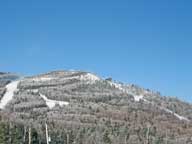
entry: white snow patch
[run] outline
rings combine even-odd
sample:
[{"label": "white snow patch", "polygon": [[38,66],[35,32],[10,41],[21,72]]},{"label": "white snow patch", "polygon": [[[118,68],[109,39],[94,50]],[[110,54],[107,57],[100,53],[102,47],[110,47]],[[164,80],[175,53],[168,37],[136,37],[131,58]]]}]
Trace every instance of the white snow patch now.
[{"label": "white snow patch", "polygon": [[18,83],[21,81],[17,80],[19,81],[14,81],[10,83],[6,86],[6,92],[1,100],[0,105],[0,109],[4,109],[4,107],[9,103],[7,102],[11,101],[14,95],[14,93],[17,89]]},{"label": "white snow patch", "polygon": [[48,107],[51,109],[57,105],[61,106],[61,107],[65,105],[69,105],[69,102],[61,101],[52,100],[48,99],[45,95],[41,94],[40,93],[40,97],[42,97],[45,101]]},{"label": "white snow patch", "polygon": [[43,81],[41,82],[48,81],[55,79],[56,78],[50,77],[39,77],[35,78],[29,79],[36,82],[40,82]]},{"label": "white snow patch", "polygon": [[143,101],[149,104],[151,104],[158,107],[160,109],[166,112],[174,115],[174,116],[180,120],[184,120],[189,122],[190,120],[187,118],[180,115],[176,113],[175,113],[169,109],[165,108],[166,107],[159,106],[150,101],[147,100],[143,98],[141,98]]},{"label": "white snow patch", "polygon": [[187,118],[176,113],[175,113],[169,109],[166,108],[161,106],[158,106],[152,102],[149,101],[143,98],[141,98],[143,101],[149,104],[151,104],[158,107],[159,108],[164,111],[168,113],[172,114],[177,118],[180,120],[184,120],[189,122],[190,120]]},{"label": "white snow patch", "polygon": [[143,100],[143,95],[138,95],[140,96],[135,95],[134,98],[135,101],[138,102],[141,100]]},{"label": "white snow patch", "polygon": [[34,89],[30,91],[33,91],[31,92],[38,93],[38,89]]},{"label": "white snow patch", "polygon": [[[122,84],[114,83],[116,82],[109,82],[111,81],[107,82],[112,86],[113,86],[118,89],[122,91],[123,92],[133,95],[134,99],[136,102],[140,102],[140,100],[142,100],[147,103],[150,104],[155,105],[157,104],[153,104],[155,103],[149,101],[145,99],[143,95],[136,95],[131,92],[130,92],[125,88],[124,88]],[[170,110],[163,107],[158,107],[163,110],[164,110],[169,113],[172,114],[180,120],[191,121],[189,119],[178,114],[173,112],[173,111]]]},{"label": "white snow patch", "polygon": [[60,78],[60,80],[65,80],[78,79],[81,81],[84,81],[88,83],[93,83],[100,80],[100,78],[95,75],[91,74],[92,73],[88,73],[84,75],[81,75],[69,77]]},{"label": "white snow patch", "polygon": [[174,114],[175,116],[181,120],[182,120],[191,121],[185,117],[179,115],[175,113]]},{"label": "white snow patch", "polygon": [[169,109],[166,108],[161,106],[158,106],[152,102],[149,101],[143,98],[142,99],[143,101],[149,104],[151,104],[158,107],[160,109],[168,113],[172,114],[177,118],[180,120],[184,120],[189,122],[190,120],[187,118],[180,115],[176,113],[175,113]]},{"label": "white snow patch", "polygon": [[113,86],[118,89],[124,92],[128,92],[122,87],[122,84],[117,83],[108,81],[108,83],[112,86]]},{"label": "white snow patch", "polygon": [[37,82],[44,82],[58,79],[63,80],[78,79],[82,81],[86,81],[90,83],[94,83],[96,81],[100,80],[100,78],[93,74],[89,73],[86,73],[88,74],[75,76],[69,77],[60,78],[54,77],[41,77],[29,78],[28,80],[34,81]]},{"label": "white snow patch", "polygon": [[136,95],[130,92],[125,88],[124,88],[122,84],[117,83],[113,82],[109,82],[110,85],[113,86],[118,89],[122,91],[123,92],[127,93],[131,95],[133,95],[135,101],[138,102],[141,100],[146,101],[143,97],[145,96],[141,95]]},{"label": "white snow patch", "polygon": [[178,114],[173,112],[174,111],[168,110],[170,109],[164,108],[162,106],[161,110],[162,109],[169,113],[174,115],[176,117],[181,120],[190,121],[189,119]]},{"label": "white snow patch", "polygon": [[90,81],[94,82],[100,80],[100,78],[93,74],[89,73],[85,74],[87,75],[82,75],[80,76],[80,80]]}]

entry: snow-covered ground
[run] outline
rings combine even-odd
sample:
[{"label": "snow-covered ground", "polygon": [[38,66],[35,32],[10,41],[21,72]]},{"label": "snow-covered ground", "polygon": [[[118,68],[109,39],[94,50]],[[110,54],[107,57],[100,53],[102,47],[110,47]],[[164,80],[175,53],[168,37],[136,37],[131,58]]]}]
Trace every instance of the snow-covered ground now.
[{"label": "snow-covered ground", "polygon": [[69,77],[65,77],[60,79],[61,80],[66,80],[75,79],[79,79],[80,81],[84,81],[91,84],[96,82],[97,81],[102,80],[100,78],[93,74],[89,73],[86,74],[84,75],[85,74],[76,76]]},{"label": "snow-covered ground", "polygon": [[80,80],[92,81],[93,82],[100,80],[100,78],[93,74],[89,73],[85,74],[87,75],[82,75],[80,76]]},{"label": "snow-covered ground", "polygon": [[145,100],[143,95],[136,95],[126,89],[123,85],[118,83],[112,82],[109,81],[108,83],[112,86],[113,86],[123,92],[127,93],[131,95],[133,95],[134,100],[137,102],[141,101],[139,100],[147,101]]},{"label": "snow-covered ground", "polygon": [[30,78],[28,79],[36,82],[42,82],[49,81],[54,79],[56,78],[50,77],[38,77],[34,78]]},{"label": "snow-covered ground", "polygon": [[114,82],[108,81],[109,84],[117,89],[121,90],[122,92],[126,92],[127,94],[127,90],[124,88],[123,88],[122,84],[121,84]]},{"label": "snow-covered ground", "polygon": [[[93,74],[90,73],[86,73],[88,74],[75,76],[69,77],[59,78],[61,80],[67,80],[74,79],[78,79],[82,81],[86,81],[90,83],[94,83],[96,81],[100,80],[100,78]],[[41,76],[43,77],[28,78],[27,80],[38,82],[43,82],[50,81],[56,79],[54,80],[59,79],[56,77],[49,77],[45,76],[47,77]]]},{"label": "snow-covered ground", "polygon": [[153,105],[158,107],[160,109],[170,114],[172,114],[177,118],[180,120],[189,121],[187,122],[191,121],[189,119],[174,112],[169,109],[166,108],[161,106],[158,106],[152,102],[151,102],[147,100],[142,97],[141,99],[145,102],[146,102]]},{"label": "snow-covered ground", "polygon": [[[4,109],[7,104],[11,101],[14,95],[14,92],[17,91],[17,87],[20,81],[19,79],[18,81],[14,81],[10,83],[6,86],[6,92],[2,98],[0,102],[0,109]],[[45,95],[40,94],[40,95],[45,101],[48,107],[51,109],[54,107],[56,106],[54,105],[58,105],[62,106],[70,104],[69,103],[64,101],[60,101],[52,100],[48,99]],[[34,90],[34,92],[38,92],[38,90]]]},{"label": "snow-covered ground", "polygon": [[45,95],[41,94],[40,93],[40,97],[42,97],[45,101],[48,107],[51,109],[57,105],[64,106],[65,105],[69,105],[69,102],[61,101],[52,100],[48,99]]},{"label": "snow-covered ground", "polygon": [[17,86],[20,81],[18,80],[19,81],[14,81],[10,83],[6,86],[6,92],[0,102],[0,109],[2,109],[7,105],[9,101],[11,101],[14,95],[14,92],[17,90]]},{"label": "snow-covered ground", "polygon": [[140,96],[135,95],[134,98],[135,101],[138,102],[141,100],[143,100],[143,95],[138,95]]},{"label": "snow-covered ground", "polygon": [[[0,109],[6,108],[5,107],[12,99],[14,95],[14,92],[18,90],[17,89],[18,83],[22,80],[16,80],[18,81],[14,81],[6,85],[6,91],[0,102]],[[154,103],[145,99],[143,95],[136,95],[130,92],[125,88],[124,89],[123,85],[118,83],[112,82],[109,81],[109,84],[120,90],[129,94],[133,95],[135,102],[139,102],[142,100],[145,102],[149,103],[153,105],[155,105]],[[40,97],[42,97],[45,101],[48,107],[51,109],[57,105],[63,106],[65,105],[69,105],[69,102],[63,101],[59,101],[48,99],[45,95],[41,94],[40,93]],[[87,75],[73,76],[75,77],[63,78],[64,79],[71,79],[76,78],[82,80],[88,81],[90,83],[100,80],[101,80],[100,78],[95,75],[94,75],[90,73],[85,74]],[[161,110],[163,110],[168,113],[172,114],[176,117],[181,120],[190,121],[190,120],[185,117],[178,114],[166,108],[158,106]],[[37,78],[33,78],[29,80],[38,81],[49,81],[57,78],[51,77],[41,77]],[[38,92],[38,90],[34,90],[34,92]]]},{"label": "snow-covered ground", "polygon": [[[150,104],[155,105],[157,104],[153,104],[155,103],[149,101],[145,99],[143,95],[136,95],[132,93],[127,90],[126,91],[126,87],[125,89],[122,84],[117,83],[113,82],[109,82],[110,85],[113,86],[118,89],[122,91],[123,92],[125,92],[129,94],[133,95],[135,102],[140,102],[142,100],[147,103]],[[158,107],[162,110],[163,110],[168,113],[172,114],[177,118],[180,120],[191,121],[189,119],[176,113],[175,113],[172,111],[168,109],[163,107],[157,106]]]},{"label": "snow-covered ground", "polygon": [[151,102],[147,100],[142,96],[138,97],[137,96],[137,100],[136,98],[135,101],[140,100],[138,101],[142,100],[143,100],[143,101],[158,107],[160,109],[168,113],[172,114],[177,118],[180,120],[189,121],[187,122],[191,121],[189,119],[174,112],[169,109],[166,108],[161,106],[158,106],[152,102]]},{"label": "snow-covered ground", "polygon": [[166,112],[172,114],[176,117],[181,120],[190,121],[190,120],[185,117],[182,116],[176,113],[175,113],[172,111],[166,108],[161,107],[161,109],[165,110]]}]

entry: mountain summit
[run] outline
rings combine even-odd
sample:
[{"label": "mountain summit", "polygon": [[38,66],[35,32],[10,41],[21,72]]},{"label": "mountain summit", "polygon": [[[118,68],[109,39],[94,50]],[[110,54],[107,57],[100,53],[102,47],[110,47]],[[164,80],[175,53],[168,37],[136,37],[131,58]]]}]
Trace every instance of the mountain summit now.
[{"label": "mountain summit", "polygon": [[[5,123],[10,122],[20,128],[23,135],[31,133],[31,127],[36,135],[35,140],[44,143],[45,141],[45,130],[48,126],[49,137],[51,138],[50,143],[65,143],[70,144],[74,143],[85,144],[87,143],[92,144],[102,144],[106,143],[115,144],[141,144],[139,143],[154,144],[167,143],[182,144],[191,143],[192,133],[192,105],[174,98],[161,96],[160,93],[151,91],[132,84],[129,85],[112,81],[112,79],[103,79],[96,75],[88,72],[76,71],[56,71],[29,77],[20,78],[17,75],[8,73],[0,73],[0,98],[1,120]],[[21,138],[24,144],[27,140],[27,138]]]}]

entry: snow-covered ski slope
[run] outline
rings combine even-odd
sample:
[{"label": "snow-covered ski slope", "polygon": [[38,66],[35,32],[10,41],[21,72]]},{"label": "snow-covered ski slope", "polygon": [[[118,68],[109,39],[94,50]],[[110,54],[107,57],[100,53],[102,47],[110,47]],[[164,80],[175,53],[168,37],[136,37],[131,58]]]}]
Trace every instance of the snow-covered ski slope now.
[{"label": "snow-covered ski slope", "polygon": [[48,107],[51,109],[57,105],[61,106],[61,107],[65,105],[69,105],[69,102],[61,101],[52,100],[47,98],[45,95],[41,94],[40,93],[40,97],[42,97],[45,101]]},{"label": "snow-covered ski slope", "polygon": [[10,101],[11,101],[14,95],[14,93],[17,89],[18,83],[21,81],[18,80],[16,81],[14,81],[8,84],[7,84],[6,88],[6,92],[2,98],[0,102],[0,109],[4,109],[4,108],[9,102]]}]

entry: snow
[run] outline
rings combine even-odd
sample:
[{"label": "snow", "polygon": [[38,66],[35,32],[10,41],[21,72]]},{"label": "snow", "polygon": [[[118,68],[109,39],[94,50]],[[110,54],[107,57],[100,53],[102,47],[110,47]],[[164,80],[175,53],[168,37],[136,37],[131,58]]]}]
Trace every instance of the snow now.
[{"label": "snow", "polygon": [[34,90],[29,90],[35,93],[38,93],[38,89],[32,89]]},{"label": "snow", "polygon": [[175,116],[181,120],[190,121],[190,120],[186,118],[175,113],[174,114]]},{"label": "snow", "polygon": [[[149,101],[145,99],[143,95],[136,95],[130,92],[125,88],[124,88],[122,84],[114,83],[116,82],[109,82],[111,81],[107,82],[112,86],[113,86],[118,89],[122,91],[123,92],[133,95],[135,102],[140,102],[140,100],[142,100],[147,103],[149,104],[156,105],[154,103]],[[173,112],[173,111],[170,110],[163,107],[159,107],[158,105],[159,108],[167,112],[168,113],[172,114],[177,118],[180,120],[191,121],[189,119],[178,114]]]},{"label": "snow", "polygon": [[48,140],[50,143],[51,141],[51,137],[49,135]]},{"label": "snow", "polygon": [[4,108],[7,104],[7,103],[11,101],[14,95],[14,93],[17,89],[18,83],[21,81],[17,80],[19,81],[14,81],[10,83],[6,86],[6,92],[1,100],[0,105],[0,109],[4,109]]},{"label": "snow", "polygon": [[79,77],[81,81],[82,80],[93,82],[100,80],[100,78],[95,75],[94,75],[90,73],[85,74],[87,75],[82,75]]},{"label": "snow", "polygon": [[151,102],[147,100],[142,97],[141,99],[145,102],[149,104],[151,104],[158,107],[160,109],[168,113],[172,114],[177,118],[180,120],[189,121],[187,122],[191,121],[187,118],[180,115],[176,113],[175,113],[169,109],[166,108],[161,106],[158,106],[152,102]]},{"label": "snow", "polygon": [[136,95],[130,92],[125,88],[124,88],[122,84],[117,83],[113,82],[109,82],[110,85],[113,86],[118,89],[122,91],[123,92],[127,93],[131,95],[133,95],[135,101],[138,102],[141,100],[147,101],[143,98],[143,95]]},{"label": "snow", "polygon": [[162,109],[169,113],[174,115],[176,117],[181,120],[190,121],[190,120],[185,117],[182,116],[176,113],[175,113],[172,111],[166,108],[161,107],[161,109]]},{"label": "snow", "polygon": [[172,114],[177,118],[180,120],[184,120],[189,122],[190,120],[187,118],[180,115],[176,113],[175,113],[169,109],[166,108],[161,106],[158,106],[152,102],[151,102],[147,100],[142,97],[141,99],[145,102],[149,104],[151,104],[158,107],[160,109],[168,113]]},{"label": "snow", "polygon": [[[59,78],[63,80],[77,79],[87,81],[91,82],[89,83],[94,82],[100,80],[100,78],[93,74],[89,73],[88,73],[84,75],[82,75],[69,77],[63,78]],[[29,80],[37,82],[44,82],[52,80],[57,79],[57,77],[38,77],[34,78],[29,78]]]},{"label": "snow", "polygon": [[143,100],[143,95],[138,95],[140,96],[135,95],[134,98],[135,101],[138,102],[141,100]]},{"label": "snow", "polygon": [[[18,81],[14,81],[6,85],[6,91],[0,102],[0,109],[4,109],[7,104],[11,101],[14,95],[14,92],[18,90],[17,87],[19,83],[22,80],[16,80]],[[140,102],[140,100],[144,100],[142,101],[155,105],[154,103],[149,101],[145,99],[143,95],[136,95],[132,93],[128,92],[128,90],[127,89],[123,87],[123,85],[118,83],[112,82],[109,81],[108,83],[112,86],[113,86],[118,89],[122,91],[130,94],[133,95],[135,102]],[[40,93],[40,97],[42,97],[45,101],[48,107],[51,109],[57,105],[61,106],[68,105],[69,105],[69,102],[63,101],[59,101],[48,99],[45,95],[41,94]],[[91,74],[92,73],[88,73],[85,75],[76,76],[68,78],[63,78],[66,79],[71,79],[76,78],[82,80],[88,81],[91,83],[100,80],[100,78],[95,75]],[[180,120],[190,121],[189,119],[174,112],[169,109],[163,107],[157,106],[161,109],[168,113],[172,114],[177,118]],[[38,78],[34,78],[30,80],[37,81],[49,81],[56,78],[50,77],[40,77]],[[38,92],[38,90],[34,90],[34,92]]]},{"label": "snow", "polygon": [[118,83],[112,82],[109,81],[108,83],[112,86],[113,86],[123,92],[127,93],[131,95],[133,95],[135,101],[138,102],[143,99],[144,100],[142,95],[138,95],[138,96],[130,92],[129,93],[127,89],[123,87],[123,85]]},{"label": "snow", "polygon": [[120,84],[113,82],[108,81],[108,83],[112,86],[113,86],[118,89],[124,92],[128,92],[122,87],[122,84]]},{"label": "snow", "polygon": [[36,82],[40,82],[43,81],[41,82],[49,81],[54,79],[56,78],[50,77],[39,77],[37,78],[32,78],[31,80]]},{"label": "snow", "polygon": [[61,107],[65,105],[69,105],[69,102],[61,101],[52,100],[48,99],[45,95],[41,94],[40,93],[40,97],[42,97],[45,101],[48,107],[51,109],[57,105],[61,106]]},{"label": "snow", "polygon": [[141,99],[149,104],[151,104],[158,107],[160,109],[168,113],[172,114],[177,118],[180,120],[189,121],[187,122],[191,121],[189,119],[178,114],[172,111],[171,110],[161,106],[158,106],[152,102],[149,101],[143,98]]}]

